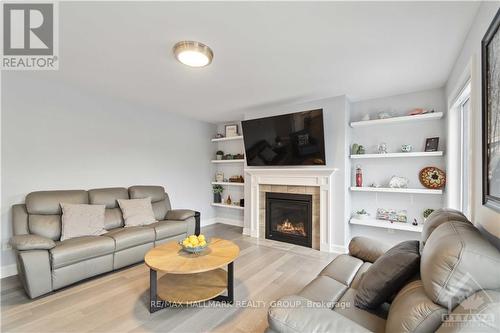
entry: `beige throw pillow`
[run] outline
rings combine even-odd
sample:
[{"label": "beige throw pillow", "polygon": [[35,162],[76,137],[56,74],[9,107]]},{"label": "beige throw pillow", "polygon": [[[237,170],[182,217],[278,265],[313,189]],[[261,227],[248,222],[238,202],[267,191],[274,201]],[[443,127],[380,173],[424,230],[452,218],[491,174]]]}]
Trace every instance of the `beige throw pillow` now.
[{"label": "beige throw pillow", "polygon": [[61,241],[76,237],[87,236],[97,236],[103,234],[106,230],[104,229],[105,211],[105,205],[74,204],[64,203],[60,203],[62,210],[62,224]]},{"label": "beige throw pillow", "polygon": [[125,227],[138,226],[147,225],[156,222],[151,202],[151,197],[141,199],[117,199],[118,203],[122,212],[125,224]]}]

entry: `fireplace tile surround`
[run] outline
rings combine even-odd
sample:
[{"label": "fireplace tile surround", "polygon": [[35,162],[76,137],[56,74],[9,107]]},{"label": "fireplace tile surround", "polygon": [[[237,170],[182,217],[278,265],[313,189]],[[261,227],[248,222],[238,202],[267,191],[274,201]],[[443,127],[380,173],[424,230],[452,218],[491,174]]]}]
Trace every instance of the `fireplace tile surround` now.
[{"label": "fireplace tile surround", "polygon": [[336,169],[316,167],[308,168],[245,168],[246,180],[248,186],[244,201],[248,203],[245,208],[245,225],[246,233],[253,237],[265,239],[265,193],[294,193],[309,194],[313,196],[312,221],[312,248],[327,252],[338,252],[337,248],[333,243],[334,226],[333,221],[333,175]]}]

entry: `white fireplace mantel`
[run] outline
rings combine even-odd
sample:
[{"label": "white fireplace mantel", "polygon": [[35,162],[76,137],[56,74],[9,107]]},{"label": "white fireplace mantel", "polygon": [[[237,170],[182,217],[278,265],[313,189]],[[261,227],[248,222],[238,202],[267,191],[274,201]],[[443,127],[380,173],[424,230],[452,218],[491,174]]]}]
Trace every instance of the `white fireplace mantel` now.
[{"label": "white fireplace mantel", "polygon": [[249,196],[249,200],[245,200],[249,208],[249,234],[253,237],[258,237],[263,230],[259,230],[259,185],[284,185],[307,186],[318,186],[320,189],[320,251],[331,252],[335,252],[335,247],[333,243],[333,194],[334,189],[332,176],[337,169],[333,168],[319,167],[314,167],[308,168],[245,168],[246,175],[245,180],[250,191]]}]

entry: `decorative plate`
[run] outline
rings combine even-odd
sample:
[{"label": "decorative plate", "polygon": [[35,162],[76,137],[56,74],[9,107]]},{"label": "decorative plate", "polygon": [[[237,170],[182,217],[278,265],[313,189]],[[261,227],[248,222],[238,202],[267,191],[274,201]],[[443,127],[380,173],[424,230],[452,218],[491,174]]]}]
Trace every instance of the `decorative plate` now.
[{"label": "decorative plate", "polygon": [[422,185],[427,188],[432,189],[440,189],[444,187],[446,182],[446,175],[444,171],[438,168],[434,167],[426,167],[420,171],[419,175],[419,179]]}]

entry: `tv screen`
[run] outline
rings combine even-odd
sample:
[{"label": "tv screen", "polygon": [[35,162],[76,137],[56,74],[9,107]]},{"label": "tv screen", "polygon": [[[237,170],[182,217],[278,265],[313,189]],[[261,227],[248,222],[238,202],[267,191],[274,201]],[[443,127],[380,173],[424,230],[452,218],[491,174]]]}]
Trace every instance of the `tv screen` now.
[{"label": "tv screen", "polygon": [[325,151],[323,121],[323,110],[319,109],[301,112],[243,121],[242,126],[246,157],[248,166],[279,166],[314,165],[325,165]]}]

